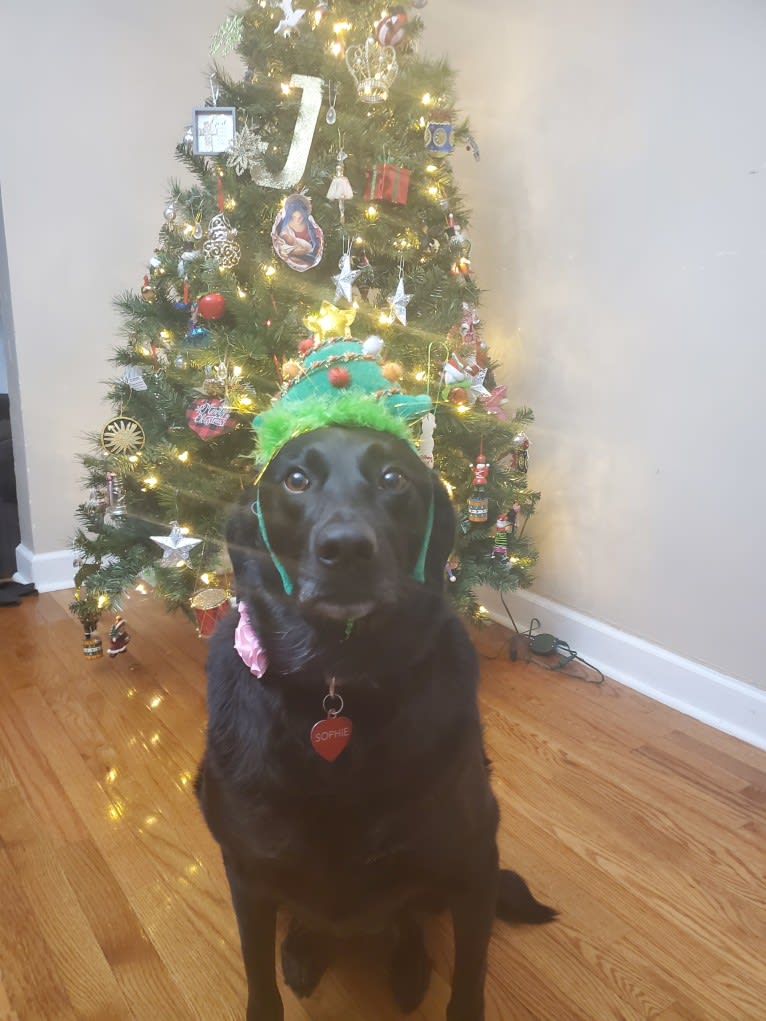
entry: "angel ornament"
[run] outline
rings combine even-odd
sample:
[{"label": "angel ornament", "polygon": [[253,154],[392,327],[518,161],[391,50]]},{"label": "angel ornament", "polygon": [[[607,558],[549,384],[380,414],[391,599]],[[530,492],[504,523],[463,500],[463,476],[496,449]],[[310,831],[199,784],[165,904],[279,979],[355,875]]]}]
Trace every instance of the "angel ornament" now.
[{"label": "angel ornament", "polygon": [[353,198],[353,192],[349,180],[345,175],[344,162],[349,157],[341,145],[338,152],[335,174],[332,180],[326,198],[338,201],[339,206],[340,224],[345,223],[345,201]]}]

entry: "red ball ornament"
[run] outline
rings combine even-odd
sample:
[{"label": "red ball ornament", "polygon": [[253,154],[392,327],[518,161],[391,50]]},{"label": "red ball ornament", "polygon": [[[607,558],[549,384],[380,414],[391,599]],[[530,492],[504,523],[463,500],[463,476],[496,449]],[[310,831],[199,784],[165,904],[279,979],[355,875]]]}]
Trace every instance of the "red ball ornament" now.
[{"label": "red ball ornament", "polygon": [[376,33],[378,42],[383,46],[398,46],[405,40],[405,27],[407,23],[407,16],[402,8],[395,8],[376,25]]},{"label": "red ball ornament", "polygon": [[465,390],[460,387],[453,387],[449,393],[449,401],[454,404],[462,406],[468,403],[469,399]]},{"label": "red ball ornament", "polygon": [[226,306],[224,296],[216,291],[200,296],[197,306],[197,310],[200,316],[205,319],[212,320],[220,319],[224,315]]},{"label": "red ball ornament", "polygon": [[314,349],[315,342],[313,337],[309,337],[301,341],[298,348],[299,352],[302,356],[306,355]]},{"label": "red ball ornament", "polygon": [[347,388],[351,382],[351,373],[345,368],[337,366],[328,369],[328,378],[331,385],[336,388],[341,389]]}]

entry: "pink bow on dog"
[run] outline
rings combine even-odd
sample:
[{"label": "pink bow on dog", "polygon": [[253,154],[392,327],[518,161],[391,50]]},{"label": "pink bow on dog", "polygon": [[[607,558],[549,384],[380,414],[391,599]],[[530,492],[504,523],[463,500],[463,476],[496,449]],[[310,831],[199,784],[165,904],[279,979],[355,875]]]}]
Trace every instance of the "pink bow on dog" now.
[{"label": "pink bow on dog", "polygon": [[247,609],[243,601],[238,606],[240,618],[234,635],[234,646],[238,653],[253,675],[260,678],[266,672],[268,664],[265,651],[256,633],[252,627]]}]

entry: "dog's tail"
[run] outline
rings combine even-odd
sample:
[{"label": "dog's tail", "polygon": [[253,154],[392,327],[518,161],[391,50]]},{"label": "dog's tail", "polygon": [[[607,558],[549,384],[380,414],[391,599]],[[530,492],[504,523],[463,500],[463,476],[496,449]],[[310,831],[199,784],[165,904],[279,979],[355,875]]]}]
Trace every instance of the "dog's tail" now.
[{"label": "dog's tail", "polygon": [[536,900],[524,879],[517,873],[507,869],[501,869],[500,873],[496,912],[498,918],[511,923],[543,924],[555,919],[558,913],[555,909]]}]

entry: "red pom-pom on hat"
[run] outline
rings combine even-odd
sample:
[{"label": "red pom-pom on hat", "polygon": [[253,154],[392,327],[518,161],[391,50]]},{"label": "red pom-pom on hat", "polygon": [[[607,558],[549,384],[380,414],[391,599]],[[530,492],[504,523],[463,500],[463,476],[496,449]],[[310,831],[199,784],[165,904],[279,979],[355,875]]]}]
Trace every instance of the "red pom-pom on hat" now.
[{"label": "red pom-pom on hat", "polygon": [[351,384],[351,374],[346,368],[338,366],[328,369],[328,379],[331,385],[338,389],[345,389]]}]

